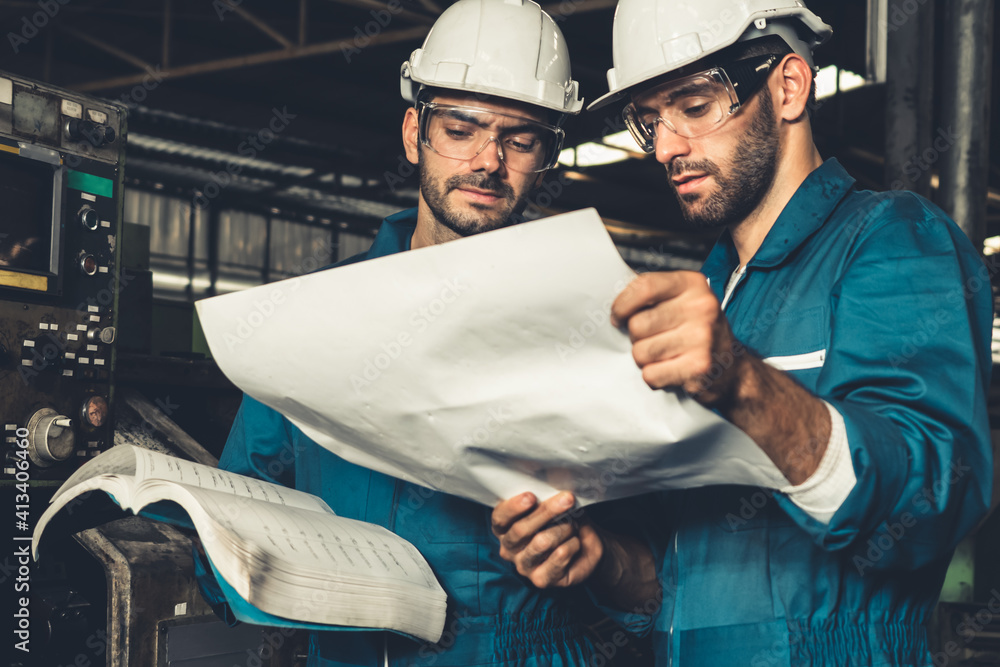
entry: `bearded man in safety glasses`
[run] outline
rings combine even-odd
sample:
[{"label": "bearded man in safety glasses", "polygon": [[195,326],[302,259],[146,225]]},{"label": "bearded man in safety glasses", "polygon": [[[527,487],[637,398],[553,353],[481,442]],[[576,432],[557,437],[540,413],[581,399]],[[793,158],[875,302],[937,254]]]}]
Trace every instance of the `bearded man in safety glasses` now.
[{"label": "bearded man in safety glasses", "polygon": [[[559,120],[582,109],[577,82],[572,79],[565,41],[554,21],[530,0],[458,0],[440,15],[423,45],[401,67],[402,96],[415,105],[405,112],[402,129],[406,157],[420,168],[419,206],[385,218],[371,249],[342,263],[361,261],[447,241],[513,224],[544,171],[554,166],[563,140]],[[500,558],[490,534],[489,509],[468,500],[437,492],[350,463],[315,444],[279,413],[246,396],[219,462],[222,468],[294,487],[318,495],[339,515],[385,526],[413,544],[425,557],[448,596],[448,616],[441,642],[432,645],[387,632],[348,630],[313,633],[310,643],[309,667],[465,666],[469,665],[583,667],[603,660],[587,628],[600,614],[583,591],[540,591],[518,575],[513,566]],[[219,592],[203,577],[207,596],[221,604]]]},{"label": "bearded man in safety glasses", "polygon": [[777,492],[725,485],[665,493],[653,501],[646,526],[664,532],[648,549],[622,549],[619,538],[580,522],[552,522],[573,500],[565,494],[538,504],[532,496],[516,496],[497,507],[492,518],[504,555],[539,586],[566,586],[588,579],[594,589],[629,594],[636,613],[625,619],[639,625],[661,601],[652,625],[657,664],[705,667],[739,665],[930,665],[926,628],[955,546],[988,512],[993,469],[986,401],[990,378],[992,305],[989,275],[976,249],[943,211],[911,192],[863,193],[835,159],[823,161],[813,141],[808,110],[813,96],[812,48],[827,40],[832,30],[801,3],[790,0],[620,0],[614,22],[614,67],[608,75],[611,92],[590,108],[626,97],[624,119],[641,148],[661,162],[689,225],[722,233],[701,271],[643,274],[613,303],[612,318],[630,332],[635,360],[651,389],[684,390],[746,432],[782,471],[789,484]]}]

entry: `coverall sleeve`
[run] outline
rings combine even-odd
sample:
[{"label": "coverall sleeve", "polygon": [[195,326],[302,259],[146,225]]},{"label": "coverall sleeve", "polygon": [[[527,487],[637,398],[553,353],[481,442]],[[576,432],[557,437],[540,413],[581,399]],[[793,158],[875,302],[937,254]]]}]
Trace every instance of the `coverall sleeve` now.
[{"label": "coverall sleeve", "polygon": [[817,393],[843,415],[857,484],[826,526],[811,518],[781,493],[776,496],[786,512],[826,550],[846,550],[867,569],[915,569],[947,556],[988,511],[993,471],[987,403],[991,365],[992,299],[990,272],[959,228],[914,197],[902,197],[884,219],[859,231],[831,297],[831,335],[827,358],[817,382]]},{"label": "coverall sleeve", "polygon": [[218,468],[293,488],[295,484],[295,448],[288,421],[279,413],[245,394],[219,461]]}]

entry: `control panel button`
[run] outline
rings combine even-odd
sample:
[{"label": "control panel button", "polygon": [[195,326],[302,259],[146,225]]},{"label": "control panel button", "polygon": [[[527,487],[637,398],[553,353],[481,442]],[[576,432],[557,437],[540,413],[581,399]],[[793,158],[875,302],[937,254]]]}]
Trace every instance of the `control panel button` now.
[{"label": "control panel button", "polygon": [[79,265],[81,272],[85,275],[92,276],[96,274],[98,269],[97,261],[94,256],[90,254],[86,254],[79,260]]},{"label": "control panel button", "polygon": [[93,122],[94,121],[72,118],[66,121],[65,130],[66,135],[72,140],[77,141],[86,141],[96,148],[114,142],[117,137],[115,130],[111,127]]},{"label": "control panel button", "polygon": [[85,207],[79,211],[78,215],[80,222],[84,228],[93,231],[97,230],[100,225],[100,218],[98,213],[96,210],[89,207]]},{"label": "control panel button", "polygon": [[88,330],[87,335],[88,340],[95,342],[99,342],[110,345],[115,342],[116,332],[115,327],[105,327],[103,328],[95,327]]}]

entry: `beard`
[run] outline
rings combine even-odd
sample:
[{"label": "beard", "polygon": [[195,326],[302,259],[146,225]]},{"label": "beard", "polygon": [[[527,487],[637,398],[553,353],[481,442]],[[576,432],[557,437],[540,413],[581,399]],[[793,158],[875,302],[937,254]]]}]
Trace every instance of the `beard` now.
[{"label": "beard", "polygon": [[708,159],[693,161],[676,159],[667,167],[668,181],[677,194],[673,176],[689,171],[704,172],[712,176],[718,188],[712,193],[690,193],[678,196],[681,209],[688,226],[699,230],[717,229],[735,224],[747,218],[761,203],[773,184],[779,148],[778,135],[770,92],[765,84],[758,96],[758,108],[752,118],[747,132],[737,143],[728,172],[724,172],[716,163]]},{"label": "beard", "polygon": [[[443,180],[434,176],[426,166],[421,152],[418,167],[420,171],[420,190],[425,202],[437,221],[455,233],[463,237],[512,225],[522,221],[518,214],[526,207],[530,193],[527,189],[519,198],[515,193],[513,187],[495,174],[477,173],[451,176]],[[470,203],[471,210],[461,210],[448,200],[449,192],[464,186],[490,191],[502,199],[501,207],[495,208],[475,203]]]}]

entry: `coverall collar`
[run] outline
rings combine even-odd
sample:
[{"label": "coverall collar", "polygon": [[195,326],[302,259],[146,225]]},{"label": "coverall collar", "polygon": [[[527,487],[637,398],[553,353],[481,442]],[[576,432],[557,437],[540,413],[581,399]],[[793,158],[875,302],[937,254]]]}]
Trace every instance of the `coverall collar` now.
[{"label": "coverall collar", "polygon": [[386,217],[383,222],[368,253],[369,257],[379,257],[409,250],[412,236],[415,230],[417,222],[417,208],[410,208]]},{"label": "coverall collar", "polygon": [[[748,267],[773,267],[779,265],[825,223],[846,195],[853,189],[855,181],[835,158],[830,158],[808,175],[780,214],[755,255],[748,263]],[[707,275],[716,291],[724,289],[726,279],[740,262],[730,232],[727,228],[721,235],[702,268],[702,272]]]}]

